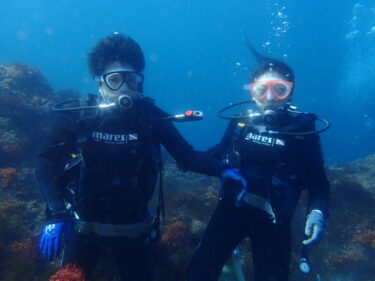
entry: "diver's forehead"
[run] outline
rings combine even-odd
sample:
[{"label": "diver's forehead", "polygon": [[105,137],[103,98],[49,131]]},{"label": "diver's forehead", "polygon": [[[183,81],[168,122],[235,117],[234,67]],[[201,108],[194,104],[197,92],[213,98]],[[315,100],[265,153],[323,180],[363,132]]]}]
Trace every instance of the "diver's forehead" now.
[{"label": "diver's forehead", "polygon": [[256,77],[255,81],[259,81],[276,80],[285,80],[285,77],[275,72],[267,72],[263,74],[257,77]]},{"label": "diver's forehead", "polygon": [[130,65],[126,63],[122,63],[118,61],[116,61],[109,64],[105,67],[104,74],[106,73],[120,71],[128,71],[135,72],[135,68]]}]

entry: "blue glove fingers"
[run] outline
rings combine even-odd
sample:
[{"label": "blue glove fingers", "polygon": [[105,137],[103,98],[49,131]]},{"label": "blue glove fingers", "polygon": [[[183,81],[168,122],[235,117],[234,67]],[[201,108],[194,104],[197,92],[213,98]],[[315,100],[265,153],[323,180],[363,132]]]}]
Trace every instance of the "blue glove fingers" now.
[{"label": "blue glove fingers", "polygon": [[43,234],[42,236],[39,244],[39,248],[42,254],[43,255],[45,244],[45,238]]},{"label": "blue glove fingers", "polygon": [[58,255],[60,251],[61,239],[62,235],[60,234],[59,236],[55,238],[54,243],[54,255],[57,256],[58,256]]},{"label": "blue glove fingers", "polygon": [[47,259],[48,261],[52,261],[54,257],[54,238],[49,238],[47,241]]},{"label": "blue glove fingers", "polygon": [[226,178],[229,178],[236,181],[240,181],[243,186],[247,186],[247,182],[246,181],[243,177],[238,171],[231,169],[227,169],[222,173],[222,177],[225,181]]},{"label": "blue glove fingers", "polygon": [[247,185],[247,183],[245,179],[241,176],[240,176],[236,179],[241,182],[242,186],[246,187]]},{"label": "blue glove fingers", "polygon": [[40,246],[40,250],[42,255],[44,259],[48,259],[48,253],[47,244],[47,240],[44,235],[43,235],[41,239]]}]

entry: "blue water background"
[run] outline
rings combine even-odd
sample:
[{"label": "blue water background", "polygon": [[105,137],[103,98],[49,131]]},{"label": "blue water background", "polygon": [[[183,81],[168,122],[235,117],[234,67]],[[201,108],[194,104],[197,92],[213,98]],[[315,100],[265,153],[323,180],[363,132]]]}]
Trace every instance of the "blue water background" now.
[{"label": "blue water background", "polygon": [[68,88],[75,88],[84,94],[96,91],[96,85],[88,73],[86,65],[86,55],[98,40],[114,31],[127,33],[142,45],[147,60],[145,88],[145,94],[156,99],[158,105],[170,113],[179,113],[188,109],[199,109],[205,112],[205,121],[177,125],[184,136],[198,149],[202,150],[218,143],[228,122],[217,118],[217,112],[228,103],[249,99],[249,92],[243,89],[257,63],[244,45],[243,32],[247,32],[254,45],[260,52],[285,60],[296,72],[296,83],[294,102],[304,110],[319,114],[332,122],[332,129],[322,135],[325,156],[327,162],[332,163],[348,161],[363,157],[375,151],[375,108],[375,27],[375,3],[371,1],[317,1],[223,0],[134,0],[130,1],[66,0],[62,1],[40,0],[0,1],[0,63],[25,62],[40,69],[56,91]]}]

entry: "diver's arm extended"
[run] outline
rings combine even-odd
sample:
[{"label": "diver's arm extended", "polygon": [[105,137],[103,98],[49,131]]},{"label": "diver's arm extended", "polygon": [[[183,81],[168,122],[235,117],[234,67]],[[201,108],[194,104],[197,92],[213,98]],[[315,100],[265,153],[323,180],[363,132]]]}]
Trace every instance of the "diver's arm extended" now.
[{"label": "diver's arm extended", "polygon": [[323,214],[326,219],[329,216],[328,211],[329,195],[330,185],[325,172],[324,167],[323,155],[320,142],[319,136],[316,134],[309,137],[307,142],[306,147],[307,154],[305,160],[305,166],[306,176],[308,181],[309,201],[309,212],[312,210],[320,210]]},{"label": "diver's arm extended", "polygon": [[[228,167],[222,163],[222,162],[216,159],[211,155],[209,153],[196,151],[182,136],[170,120],[156,120],[153,125],[155,132],[161,143],[178,163],[180,165],[185,169],[188,170],[212,176],[220,177],[222,172]],[[156,108],[152,116],[158,116],[159,109]]]},{"label": "diver's arm extended", "polygon": [[57,113],[41,147],[40,152],[38,153],[36,173],[38,179],[43,200],[44,200],[47,206],[47,218],[49,222],[54,222],[68,219],[68,216],[64,202],[63,195],[63,187],[59,183],[59,178],[62,172],[63,162],[69,152],[69,143],[74,143],[76,136],[76,125],[73,118],[69,114],[63,113]]}]

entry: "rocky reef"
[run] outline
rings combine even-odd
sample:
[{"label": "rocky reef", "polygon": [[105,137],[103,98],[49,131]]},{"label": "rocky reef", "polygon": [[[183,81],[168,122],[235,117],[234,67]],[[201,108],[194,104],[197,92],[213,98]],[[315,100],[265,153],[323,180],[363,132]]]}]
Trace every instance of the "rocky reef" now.
[{"label": "rocky reef", "polygon": [[[47,129],[51,105],[59,99],[59,95],[54,92],[39,70],[22,63],[9,65],[0,65],[0,259],[0,280],[38,281],[53,280],[86,280],[81,270],[73,263],[59,270],[56,263],[48,263],[40,258],[37,247],[43,222],[44,210],[34,173],[33,161],[41,138]],[[325,238],[320,245],[309,247],[309,254],[313,268],[312,274],[308,276],[301,275],[298,271],[296,263],[300,255],[306,205],[306,199],[302,198],[294,218],[291,272],[291,280],[372,281],[375,271],[375,153],[357,161],[340,165],[327,165],[327,172],[332,186],[331,193],[330,213]],[[185,280],[185,269],[195,250],[217,203],[219,183],[216,179],[179,170],[169,156],[165,154],[165,175],[164,180],[166,216],[163,221],[160,239],[156,244],[158,281],[174,281]],[[120,280],[116,276],[117,270],[114,260],[106,257],[101,260],[94,280]],[[252,280],[251,250],[246,239],[240,246],[242,263],[247,280]],[[59,93],[62,98],[76,97],[80,94],[74,90],[64,90]]]},{"label": "rocky reef", "polygon": [[31,160],[42,137],[45,131],[51,105],[56,101],[56,99],[51,87],[38,69],[29,66],[23,63],[16,63],[9,65],[0,65],[0,154],[1,164],[6,163],[9,165],[14,166],[24,161]]}]

